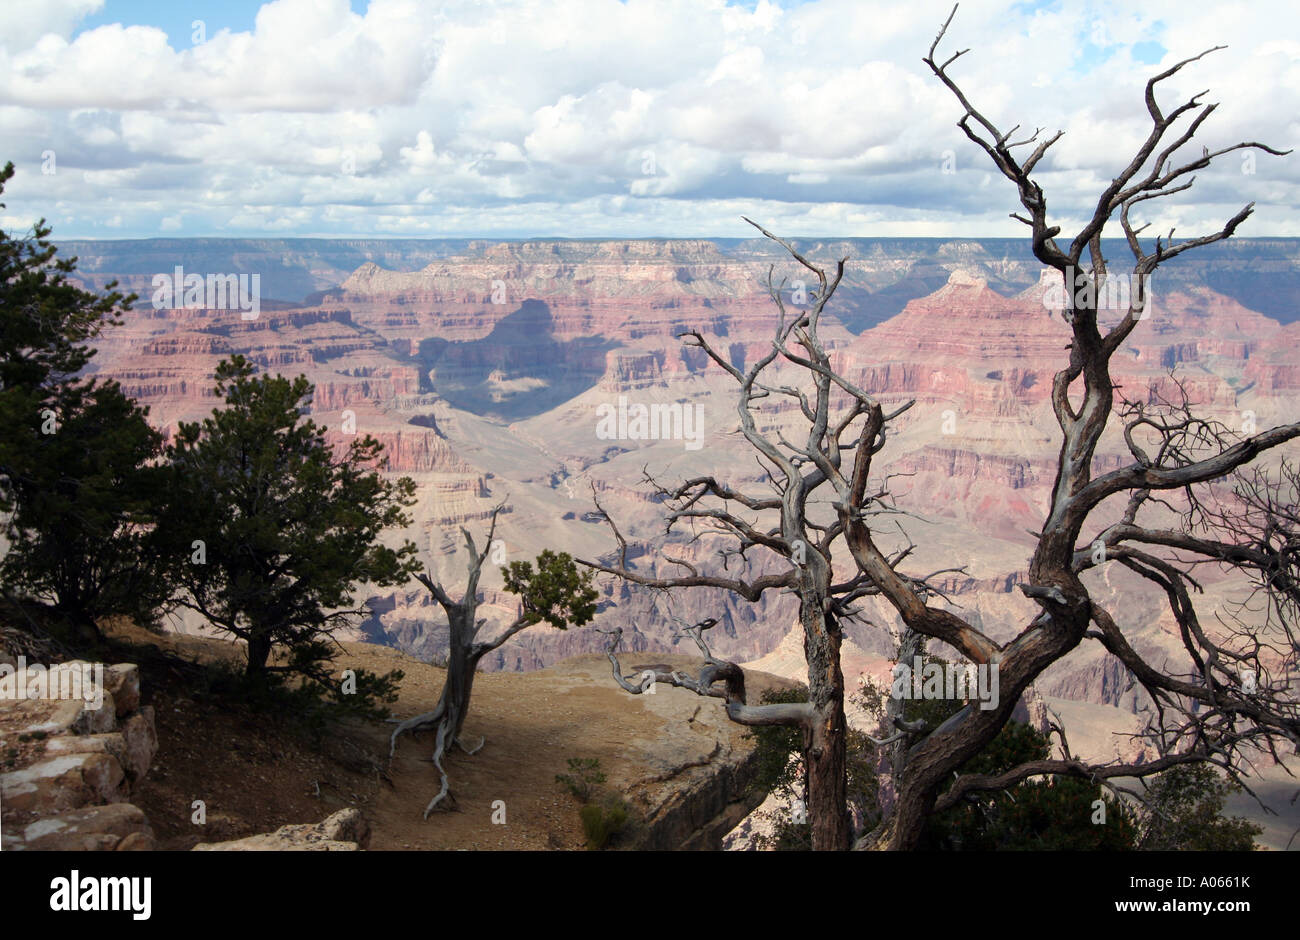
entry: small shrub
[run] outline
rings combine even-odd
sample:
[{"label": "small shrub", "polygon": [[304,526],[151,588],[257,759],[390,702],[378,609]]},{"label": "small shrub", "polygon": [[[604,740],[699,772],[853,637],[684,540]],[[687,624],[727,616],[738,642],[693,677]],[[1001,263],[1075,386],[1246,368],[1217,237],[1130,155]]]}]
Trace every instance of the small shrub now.
[{"label": "small shrub", "polygon": [[606,776],[600,771],[598,758],[569,758],[567,762],[570,773],[556,775],[556,782],[563,784],[575,797],[585,804],[590,802],[595,787],[606,782]]},{"label": "small shrub", "polygon": [[605,801],[585,804],[580,811],[580,815],[589,850],[602,850],[620,832],[626,827],[629,817],[627,804],[615,797]]}]

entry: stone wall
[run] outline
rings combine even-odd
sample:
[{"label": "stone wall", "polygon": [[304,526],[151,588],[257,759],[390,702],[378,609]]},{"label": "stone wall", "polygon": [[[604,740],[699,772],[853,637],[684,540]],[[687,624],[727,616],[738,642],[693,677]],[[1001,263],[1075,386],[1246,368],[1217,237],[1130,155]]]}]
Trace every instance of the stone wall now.
[{"label": "stone wall", "polygon": [[[131,792],[149,771],[157,746],[153,707],[141,704],[140,676],[136,664],[92,664],[79,661],[57,664],[45,669],[0,649],[0,847],[4,850],[146,850],[154,848],[154,836],[144,812],[130,803]],[[102,698],[87,693],[102,678]],[[67,698],[68,689],[81,688],[81,698]]]}]

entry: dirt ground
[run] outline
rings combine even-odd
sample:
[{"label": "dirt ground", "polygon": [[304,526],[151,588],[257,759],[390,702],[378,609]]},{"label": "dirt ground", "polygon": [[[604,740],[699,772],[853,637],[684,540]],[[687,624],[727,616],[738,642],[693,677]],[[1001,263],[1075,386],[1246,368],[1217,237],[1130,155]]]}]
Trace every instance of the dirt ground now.
[{"label": "dirt ground", "polygon": [[[696,720],[701,702],[690,695],[670,704],[688,710],[670,720],[661,713],[670,700],[640,702],[600,679],[610,669],[602,656],[581,657],[542,672],[479,674],[463,737],[473,745],[486,736],[485,746],[472,756],[455,749],[444,761],[451,783],[452,802],[424,820],[422,811],[439,786],[432,760],[433,735],[404,736],[391,763],[388,754],[391,725],[355,722],[317,743],[292,727],[192,690],[184,671],[141,657],[144,701],[155,706],[159,747],[152,769],[132,798],[150,818],[161,848],[185,850],[202,841],[220,841],[273,830],[285,824],[317,822],[344,806],[359,807],[371,825],[371,850],[585,849],[577,801],[557,779],[571,757],[598,758],[609,790],[630,794],[656,762],[647,756],[651,746],[670,755],[692,730],[708,730]],[[395,650],[367,644],[346,644],[336,667],[405,672],[393,716],[404,718],[435,707],[445,673]],[[118,639],[154,645],[189,661],[238,660],[238,648],[224,641],[177,635],[156,636],[126,624],[113,628]],[[194,823],[194,800],[205,802],[206,823]],[[681,767],[666,765],[664,777],[682,773]]]}]

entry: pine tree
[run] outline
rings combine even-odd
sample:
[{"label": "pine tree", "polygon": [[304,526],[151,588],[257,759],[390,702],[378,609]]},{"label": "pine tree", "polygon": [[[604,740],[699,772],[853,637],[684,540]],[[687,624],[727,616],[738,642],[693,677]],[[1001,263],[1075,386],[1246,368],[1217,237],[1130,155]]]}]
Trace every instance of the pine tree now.
[{"label": "pine tree", "polygon": [[[43,219],[26,238],[13,238],[0,231],[0,512],[6,513],[4,533],[9,549],[0,565],[0,582],[7,597],[42,602],[79,630],[95,634],[99,618],[120,613],[151,624],[168,590],[153,566],[149,501],[157,471],[150,463],[160,452],[161,438],[147,423],[146,411],[127,398],[116,383],[78,377],[96,353],[86,344],[106,326],[120,325],[119,315],[137,298],[117,292],[113,281],[103,295],[82,289],[72,280],[77,258],[58,259]],[[0,194],[15,172],[11,162],[0,173]]]},{"label": "pine tree", "polygon": [[391,685],[358,674],[356,690],[328,671],[335,647],[333,634],[366,612],[353,604],[358,583],[386,586],[404,583],[420,566],[410,540],[393,549],[379,541],[382,532],[411,523],[403,508],[414,504],[414,483],[407,477],[391,482],[380,475],[383,445],[368,435],[354,439],[339,458],[320,427],[302,414],[313,387],[304,376],[254,375],[254,366],[238,354],[216,367],[217,391],[226,404],[200,423],[182,423],[168,453],[167,507],[160,523],[171,573],[180,587],[178,603],[203,615],[215,627],[247,643],[246,673],[251,679],[297,673],[361,703],[372,693],[390,701]]}]

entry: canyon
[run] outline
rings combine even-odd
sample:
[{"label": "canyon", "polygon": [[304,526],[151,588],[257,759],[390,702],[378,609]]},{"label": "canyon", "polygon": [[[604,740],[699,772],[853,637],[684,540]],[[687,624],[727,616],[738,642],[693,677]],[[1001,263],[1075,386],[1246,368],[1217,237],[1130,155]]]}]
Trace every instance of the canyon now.
[{"label": "canyon", "polygon": [[[461,526],[480,536],[494,507],[503,503],[494,562],[530,558],[547,548],[586,558],[612,558],[615,541],[594,510],[593,493],[617,521],[638,571],[667,574],[662,507],[644,474],[665,483],[708,473],[746,490],[762,489],[764,476],[738,432],[733,379],[677,336],[694,329],[739,368],[768,351],[777,316],[769,286],[795,305],[815,287],[795,263],[767,240],[324,241],[191,239],[67,244],[85,283],[99,288],[114,277],[143,300],[98,339],[93,371],[120,382],[167,434],[217,407],[210,376],[219,359],[238,352],[269,372],[306,375],[316,386],[308,411],[340,447],[358,433],[383,442],[390,474],[411,476],[420,496],[409,531],[427,568],[455,593],[466,571]],[[1054,476],[1059,435],[1049,402],[1052,377],[1065,361],[1069,329],[1053,306],[1061,288],[1016,240],[804,239],[799,248],[823,264],[848,256],[845,279],[822,322],[821,335],[841,373],[889,406],[916,401],[896,423],[877,465],[901,509],[896,546],[915,541],[910,572],[956,569],[939,579],[956,611],[1002,641],[1018,633],[1037,610],[1019,591]],[[1150,310],[1115,357],[1115,379],[1125,397],[1150,404],[1181,395],[1234,432],[1300,419],[1300,241],[1235,239],[1171,262],[1154,280]],[[562,632],[542,625],[517,636],[482,663],[486,670],[534,670],[605,648],[604,628],[623,627],[625,651],[679,652],[673,621],[720,620],[710,635],[716,654],[803,679],[801,657],[779,655],[795,624],[792,598],[772,595],[755,605],[707,588],[666,597],[601,577],[603,605],[594,625]],[[1106,707],[1125,728],[1144,701],[1117,661],[1087,643],[1041,676],[1036,690],[1046,701]],[[439,610],[422,586],[369,592],[370,615],[349,638],[392,646],[428,662],[446,651]],[[260,274],[264,294],[257,319],[243,320],[238,310],[153,309],[148,279],[183,264],[187,271]],[[1165,604],[1134,577],[1107,568],[1088,582],[1113,607],[1137,651],[1173,662],[1185,657]],[[846,626],[854,651],[845,668],[848,681],[887,674],[899,622],[887,606],[867,597],[860,617]],[[627,405],[660,412],[687,409],[701,436],[601,434],[602,416]],[[1204,572],[1203,619],[1241,596],[1245,586],[1222,572]],[[494,567],[483,579],[483,616],[503,625],[516,610]],[[720,567],[718,539],[675,540],[668,552],[708,571]],[[768,401],[756,413],[762,429],[790,431],[802,421],[795,403]],[[1114,432],[1096,457],[1097,472],[1128,462],[1123,440]],[[1122,268],[1123,245],[1106,246],[1115,267]],[[176,620],[175,630],[200,631],[198,623]],[[755,557],[754,571],[777,562]],[[787,367],[776,380],[801,378]]]}]

